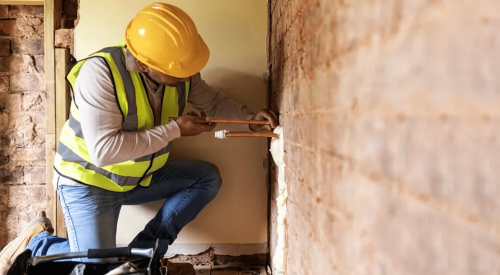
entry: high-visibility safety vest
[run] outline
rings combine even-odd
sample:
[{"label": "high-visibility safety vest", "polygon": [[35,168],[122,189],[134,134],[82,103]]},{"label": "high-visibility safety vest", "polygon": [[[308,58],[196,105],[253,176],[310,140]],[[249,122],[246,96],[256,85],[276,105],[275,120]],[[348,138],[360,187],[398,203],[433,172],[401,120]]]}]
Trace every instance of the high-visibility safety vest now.
[{"label": "high-visibility safety vest", "polygon": [[[164,148],[152,154],[131,160],[101,167],[94,165],[88,151],[82,131],[80,122],[81,114],[73,98],[70,111],[70,115],[62,130],[53,168],[62,176],[84,184],[95,186],[108,190],[118,192],[125,192],[133,189],[138,185],[145,187],[150,185],[152,173],[164,166],[169,156],[170,143]],[[139,73],[126,70],[125,55],[126,47],[123,43],[105,48],[76,63],[70,70],[66,78],[71,85],[73,92],[77,78],[81,68],[85,61],[91,58],[100,58],[105,60],[110,72],[118,104],[123,115],[122,131],[135,131],[153,128],[155,117],[152,107],[149,102],[147,92],[144,81]],[[181,115],[188,97],[191,82],[183,82],[177,87],[171,87],[165,86],[162,102],[161,117],[161,124],[169,124],[169,117],[177,117]],[[78,93],[73,96],[78,97]]]}]

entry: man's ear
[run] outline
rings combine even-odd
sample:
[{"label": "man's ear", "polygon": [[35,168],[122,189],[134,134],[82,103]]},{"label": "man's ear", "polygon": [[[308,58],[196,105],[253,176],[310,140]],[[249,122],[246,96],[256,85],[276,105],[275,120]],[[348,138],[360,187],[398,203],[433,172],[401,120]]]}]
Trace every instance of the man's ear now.
[{"label": "man's ear", "polygon": [[140,72],[147,73],[148,71],[148,66],[141,62],[142,61],[137,60],[137,64],[139,68],[142,71]]}]

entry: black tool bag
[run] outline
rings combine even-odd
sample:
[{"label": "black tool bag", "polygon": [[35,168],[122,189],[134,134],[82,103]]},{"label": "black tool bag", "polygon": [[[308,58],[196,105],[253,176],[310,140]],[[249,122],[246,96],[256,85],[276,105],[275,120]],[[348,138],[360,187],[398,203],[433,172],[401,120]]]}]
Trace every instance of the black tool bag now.
[{"label": "black tool bag", "polygon": [[[43,275],[47,274],[54,275],[86,274],[97,275],[103,275],[119,267],[127,262],[133,263],[139,270],[126,274],[149,275],[163,275],[161,269],[159,250],[159,240],[157,240],[155,248],[143,249],[124,247],[112,249],[91,249],[86,252],[75,252],[36,257],[31,257],[31,250],[26,250],[18,256],[9,269],[7,275]],[[140,257],[138,259],[130,261],[107,261],[95,263],[68,261],[57,261],[59,260],[77,258],[84,258],[101,259],[121,257],[126,257],[128,256]],[[72,273],[77,265],[83,269],[83,273]]]}]

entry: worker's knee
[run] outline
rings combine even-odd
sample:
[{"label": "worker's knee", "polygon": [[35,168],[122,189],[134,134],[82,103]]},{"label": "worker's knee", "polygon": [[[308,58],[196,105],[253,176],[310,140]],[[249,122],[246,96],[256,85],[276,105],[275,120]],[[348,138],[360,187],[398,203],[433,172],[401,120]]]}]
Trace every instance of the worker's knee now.
[{"label": "worker's knee", "polygon": [[221,187],[222,183],[222,179],[219,170],[217,166],[211,163],[205,161],[204,166],[204,170],[206,173],[204,177],[203,176],[203,181],[207,186],[208,190],[212,192],[214,196],[215,196]]}]

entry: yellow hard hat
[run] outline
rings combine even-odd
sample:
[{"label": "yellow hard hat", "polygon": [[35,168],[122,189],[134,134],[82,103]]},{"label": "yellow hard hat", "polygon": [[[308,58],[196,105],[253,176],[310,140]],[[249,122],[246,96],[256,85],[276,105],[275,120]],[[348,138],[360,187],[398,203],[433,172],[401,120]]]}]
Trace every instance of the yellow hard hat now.
[{"label": "yellow hard hat", "polygon": [[130,51],[139,61],[156,70],[171,76],[182,78],[191,76],[199,72],[207,63],[210,55],[208,47],[198,33],[197,29],[193,21],[184,11],[177,7],[166,3],[156,2],[149,5],[142,9],[128,25],[126,31],[125,37],[127,46]]}]

